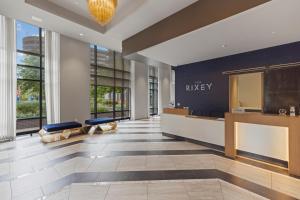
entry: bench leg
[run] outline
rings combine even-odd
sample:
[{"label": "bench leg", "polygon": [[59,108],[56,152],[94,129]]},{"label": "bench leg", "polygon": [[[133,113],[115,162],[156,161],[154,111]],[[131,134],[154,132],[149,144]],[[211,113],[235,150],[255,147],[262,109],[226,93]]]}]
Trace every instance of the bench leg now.
[{"label": "bench leg", "polygon": [[68,139],[72,133],[72,130],[70,129],[66,129],[68,130],[64,130],[61,135],[64,139]]},{"label": "bench leg", "polygon": [[42,128],[39,132],[39,134],[41,137],[47,134],[47,132],[43,129]]},{"label": "bench leg", "polygon": [[96,126],[92,126],[89,131],[88,133],[89,135],[93,135],[95,132],[98,126],[99,125],[94,125]]}]

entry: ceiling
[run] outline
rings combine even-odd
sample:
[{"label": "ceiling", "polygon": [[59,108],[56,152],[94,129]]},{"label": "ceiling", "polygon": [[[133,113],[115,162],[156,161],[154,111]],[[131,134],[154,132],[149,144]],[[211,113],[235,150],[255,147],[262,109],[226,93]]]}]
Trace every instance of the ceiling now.
[{"label": "ceiling", "polygon": [[300,14],[299,10],[300,6],[300,0],[272,0],[272,1],[261,5],[234,16],[189,33],[159,44],[139,52],[141,55],[175,66],[201,61],[231,55],[256,50],[279,45],[293,42],[300,41],[300,26],[299,24]]},{"label": "ceiling", "polygon": [[[132,0],[118,0],[118,4],[117,8],[116,13],[111,22],[106,26],[106,30],[105,34],[107,34],[119,40],[124,40],[140,31],[178,11],[193,3],[198,0]],[[86,18],[93,20],[91,16],[88,11],[86,0],[47,0],[55,4],[72,11]]]},{"label": "ceiling", "polygon": [[[300,41],[300,28],[299,24],[300,14],[298,10],[300,6],[300,0],[272,0],[272,1],[246,11],[229,18],[191,32],[149,48],[139,52],[143,56],[175,66],[240,53],[264,48],[297,41]],[[122,41],[167,17],[176,12],[197,1],[198,0],[119,0],[116,14],[111,23],[105,27],[105,32],[95,30],[76,22],[27,4],[22,0],[0,0],[0,14],[28,22],[47,29],[52,30],[85,42],[97,44],[118,51],[122,51]],[[86,0],[40,0],[38,1],[52,3],[73,13],[86,20],[93,21],[87,10]],[[32,16],[40,18],[42,22],[33,20]]]},{"label": "ceiling", "polygon": [[[111,23],[106,28],[105,34],[100,32],[86,27],[86,26],[64,18],[57,15],[35,7],[25,3],[25,0],[0,0],[0,14],[2,14],[14,18],[45,28],[55,31],[86,42],[93,43],[104,46],[104,47],[118,51],[122,51],[122,40],[123,40],[133,35],[151,25],[161,20],[191,4],[197,0],[122,0],[118,0],[118,5],[117,12]],[[38,0],[42,3],[46,2],[53,3],[86,19],[93,20],[88,13],[86,0]],[[42,19],[42,23],[32,20],[32,16]],[[83,36],[79,36],[82,32]]]}]

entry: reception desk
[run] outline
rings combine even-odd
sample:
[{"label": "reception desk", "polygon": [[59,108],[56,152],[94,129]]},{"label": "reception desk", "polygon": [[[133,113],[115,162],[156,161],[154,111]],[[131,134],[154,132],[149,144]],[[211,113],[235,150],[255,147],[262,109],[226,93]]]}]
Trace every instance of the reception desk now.
[{"label": "reception desk", "polygon": [[221,148],[223,149],[225,144],[224,129],[224,120],[215,118],[207,117],[202,117],[186,115],[182,115],[166,113],[162,113],[161,116],[161,128],[163,133],[171,134],[175,136],[181,137],[205,143],[209,145],[214,146],[219,149]]},{"label": "reception desk", "polygon": [[[289,173],[293,175],[300,176],[300,117],[294,117],[284,116],[272,115],[257,113],[225,113],[225,152],[226,156],[230,157],[235,158],[237,154],[237,150],[238,146],[237,141],[239,141],[240,134],[237,127],[241,124],[251,125],[254,127],[264,126],[265,127],[277,127],[281,129],[279,132],[274,131],[269,134],[269,141],[275,141],[278,143],[274,145],[272,154],[272,158],[275,155],[285,157],[288,162],[289,169]],[[261,139],[265,137],[265,133],[263,131],[260,137],[256,137],[251,143],[255,146],[255,143],[259,144]],[[265,146],[260,148],[265,148],[264,152],[268,151],[268,149],[272,149],[266,141]],[[252,149],[252,152],[256,150],[261,147],[257,147],[256,149]],[[252,134],[257,134],[257,131],[253,131]],[[251,132],[247,133],[251,135]]]},{"label": "reception desk", "polygon": [[161,115],[161,130],[168,135],[184,138],[194,142],[218,149],[225,149],[225,155],[232,158],[236,158],[237,154],[242,152],[250,155],[261,156],[262,160],[269,162],[269,159],[282,162],[283,163],[288,163],[289,173],[293,175],[300,176],[300,117],[293,117],[273,115],[267,115],[259,113],[225,113],[225,120],[209,117],[185,115],[180,112],[178,113],[172,111]]}]

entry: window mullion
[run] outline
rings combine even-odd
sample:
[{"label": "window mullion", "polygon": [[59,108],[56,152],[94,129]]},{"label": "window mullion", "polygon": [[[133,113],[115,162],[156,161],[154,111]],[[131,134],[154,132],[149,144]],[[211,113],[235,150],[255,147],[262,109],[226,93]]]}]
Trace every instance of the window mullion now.
[{"label": "window mullion", "polygon": [[97,91],[97,47],[98,46],[94,45],[94,63],[95,61],[94,65],[95,63],[94,68],[94,75],[95,73],[94,80],[94,116],[96,119],[98,115],[97,111],[98,113],[97,105],[98,107],[97,102],[97,94],[98,96]]}]

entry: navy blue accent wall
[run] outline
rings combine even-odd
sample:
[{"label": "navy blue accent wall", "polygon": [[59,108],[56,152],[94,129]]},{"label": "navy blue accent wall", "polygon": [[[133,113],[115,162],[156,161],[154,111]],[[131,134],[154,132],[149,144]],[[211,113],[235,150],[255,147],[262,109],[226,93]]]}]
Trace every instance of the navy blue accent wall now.
[{"label": "navy blue accent wall", "polygon": [[[214,116],[220,117],[224,115],[224,112],[228,112],[229,108],[229,79],[228,75],[223,75],[222,72],[232,70],[272,65],[296,62],[300,62],[300,42],[297,42],[288,44],[254,51],[239,54],[190,64],[179,66],[175,68],[175,103],[176,105],[185,106],[189,107],[195,115]],[[208,87],[209,84],[212,84],[211,88]]]}]

